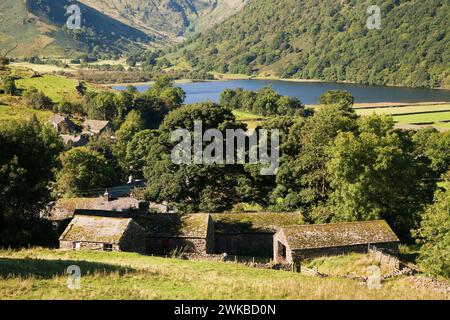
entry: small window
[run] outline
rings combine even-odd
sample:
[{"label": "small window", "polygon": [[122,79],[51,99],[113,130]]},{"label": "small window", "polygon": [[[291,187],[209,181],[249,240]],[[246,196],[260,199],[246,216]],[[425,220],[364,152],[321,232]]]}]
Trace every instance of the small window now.
[{"label": "small window", "polygon": [[104,244],[103,247],[103,251],[113,251],[113,245],[111,244]]},{"label": "small window", "polygon": [[77,242],[73,244],[73,246],[74,250],[78,251],[81,250],[81,243]]}]

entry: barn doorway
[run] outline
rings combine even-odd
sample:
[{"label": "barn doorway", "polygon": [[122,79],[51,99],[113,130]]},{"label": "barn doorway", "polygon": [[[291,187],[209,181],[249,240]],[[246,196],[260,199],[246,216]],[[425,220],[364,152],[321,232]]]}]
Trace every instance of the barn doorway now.
[{"label": "barn doorway", "polygon": [[286,258],[287,250],[285,245],[279,241],[278,242],[278,256],[283,259],[286,260]]}]

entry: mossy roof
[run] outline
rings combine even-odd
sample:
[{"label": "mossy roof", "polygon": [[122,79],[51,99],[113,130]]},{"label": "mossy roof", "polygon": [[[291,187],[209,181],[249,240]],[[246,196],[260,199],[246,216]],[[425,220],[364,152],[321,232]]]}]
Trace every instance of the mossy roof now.
[{"label": "mossy roof", "polygon": [[392,242],[398,242],[399,240],[385,220],[378,220],[376,221],[354,222],[313,225],[308,225],[284,227],[280,230],[285,236],[291,250],[293,250],[339,247],[343,246],[367,244],[387,243]]},{"label": "mossy roof", "polygon": [[61,241],[80,242],[94,242],[103,243],[118,244],[128,227],[132,223],[132,219],[128,218],[113,218],[93,216],[76,215],[74,217],[60,238]]},{"label": "mossy roof", "polygon": [[274,233],[278,231],[280,227],[298,225],[304,224],[301,213],[275,213],[266,212],[262,213],[235,213],[213,214],[211,215],[213,219],[215,227],[215,231],[218,233],[227,234],[252,233],[257,233],[261,232]]},{"label": "mossy roof", "polygon": [[172,237],[195,238],[206,238],[208,234],[208,224],[210,217],[208,214],[190,214],[186,215],[168,214],[152,214],[140,217],[136,220],[146,231],[148,236],[153,237]]}]

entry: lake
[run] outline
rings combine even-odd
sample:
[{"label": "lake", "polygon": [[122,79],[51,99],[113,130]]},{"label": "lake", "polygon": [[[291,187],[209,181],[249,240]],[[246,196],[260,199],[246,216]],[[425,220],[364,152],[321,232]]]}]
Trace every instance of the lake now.
[{"label": "lake", "polygon": [[[398,87],[371,86],[365,85],[336,83],[316,82],[293,82],[277,80],[230,80],[226,81],[199,82],[176,84],[186,92],[186,103],[188,104],[208,101],[219,102],[220,94],[226,89],[242,88],[249,90],[257,90],[265,86],[270,86],[280,94],[298,98],[305,104],[316,104],[319,97],[324,93],[330,90],[345,90],[350,92],[355,98],[355,103],[396,102],[394,103],[423,102],[431,102],[446,101],[450,102],[450,90],[421,89]],[[147,90],[150,86],[136,86],[140,92]],[[113,89],[124,90],[125,86],[117,86]]]}]

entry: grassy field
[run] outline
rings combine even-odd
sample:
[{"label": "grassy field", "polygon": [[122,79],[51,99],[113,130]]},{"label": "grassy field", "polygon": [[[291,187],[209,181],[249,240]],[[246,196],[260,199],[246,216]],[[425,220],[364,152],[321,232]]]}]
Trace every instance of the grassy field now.
[{"label": "grassy field", "polygon": [[77,80],[70,79],[68,78],[50,75],[45,75],[41,77],[31,78],[26,78],[18,80],[17,84],[20,89],[24,89],[34,87],[43,92],[48,96],[55,102],[59,102],[65,97],[70,98],[77,94],[76,93],[75,89],[78,84]]},{"label": "grassy field", "polygon": [[39,121],[42,123],[46,122],[51,116],[53,112],[47,111],[36,110],[19,106],[5,106],[0,104],[0,123],[3,121],[14,121],[29,120],[34,115],[36,115]]},{"label": "grassy field", "polygon": [[[211,299],[215,300],[224,299],[449,299],[447,295],[421,288],[416,288],[408,278],[397,278],[383,283],[383,288],[379,290],[371,290],[355,281],[333,277],[324,279],[305,276],[290,272],[250,268],[240,264],[230,263],[191,261],[145,256],[127,253],[83,252],[70,252],[42,249],[30,249],[19,251],[0,251],[0,299]],[[81,289],[72,291],[67,288],[66,268],[71,265],[78,265],[82,270]]]},{"label": "grassy field", "polygon": [[383,114],[392,115],[395,121],[400,125],[417,124],[422,124],[427,123],[437,128],[446,129],[450,129],[450,123],[446,123],[443,121],[450,121],[450,104],[439,104],[435,105],[429,104],[419,105],[403,106],[383,108],[356,108],[357,114],[364,116],[374,114]]},{"label": "grassy field", "polygon": [[440,111],[450,111],[450,104],[441,104],[437,105],[417,105],[401,107],[376,108],[356,108],[357,114],[362,115],[370,115],[374,113],[379,114],[399,115],[408,113],[412,113],[427,112],[425,113]]},{"label": "grassy field", "polygon": [[448,112],[431,113],[417,114],[398,116],[394,116],[394,120],[400,123],[418,123],[433,122],[446,121],[450,121],[450,111]]}]

